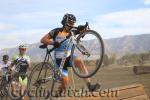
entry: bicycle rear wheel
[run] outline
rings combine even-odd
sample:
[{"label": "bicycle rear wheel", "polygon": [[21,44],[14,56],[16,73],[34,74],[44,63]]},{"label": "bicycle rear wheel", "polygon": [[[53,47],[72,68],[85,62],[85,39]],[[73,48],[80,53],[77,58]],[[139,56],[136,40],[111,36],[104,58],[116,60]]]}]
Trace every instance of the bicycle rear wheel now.
[{"label": "bicycle rear wheel", "polygon": [[[73,70],[76,75],[82,78],[87,78],[91,77],[96,74],[96,73],[99,69],[101,66],[103,60],[104,50],[104,46],[103,41],[100,35],[100,34],[95,31],[91,30],[88,30],[78,36],[77,39],[77,45],[72,46],[71,59],[73,63]],[[74,54],[75,55],[79,58],[78,59],[74,58]],[[80,61],[80,62],[77,61],[81,60]]]},{"label": "bicycle rear wheel", "polygon": [[8,90],[7,86],[8,84],[7,80],[2,77],[1,76],[0,85],[0,100],[2,100],[6,97],[8,97]]},{"label": "bicycle rear wheel", "polygon": [[48,63],[42,63],[44,62],[37,64],[32,70],[29,77],[28,88],[28,94],[30,97],[31,98],[34,100],[44,100],[50,98],[51,98],[51,94],[50,96],[53,80],[52,75],[52,69],[50,64]]}]

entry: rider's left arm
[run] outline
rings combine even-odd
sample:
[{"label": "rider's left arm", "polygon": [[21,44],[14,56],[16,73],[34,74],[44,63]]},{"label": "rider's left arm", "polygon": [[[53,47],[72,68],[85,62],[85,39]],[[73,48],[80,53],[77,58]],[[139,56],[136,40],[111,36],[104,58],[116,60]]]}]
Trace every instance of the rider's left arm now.
[{"label": "rider's left arm", "polygon": [[31,66],[31,62],[28,62],[29,68],[30,70]]},{"label": "rider's left arm", "polygon": [[28,66],[29,70],[31,67],[31,61],[29,56],[27,60]]}]

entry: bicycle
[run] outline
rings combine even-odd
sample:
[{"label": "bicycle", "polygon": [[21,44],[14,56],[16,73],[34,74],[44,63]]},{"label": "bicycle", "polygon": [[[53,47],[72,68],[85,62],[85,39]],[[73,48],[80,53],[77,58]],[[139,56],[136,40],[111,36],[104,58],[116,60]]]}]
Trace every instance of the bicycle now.
[{"label": "bicycle", "polygon": [[[7,95],[10,99],[15,100],[20,100],[25,94],[24,95],[20,95],[20,86],[18,76],[28,77],[27,74],[23,73],[21,73],[19,72],[21,64],[22,65],[24,64],[20,62],[21,63],[18,63],[14,66],[12,71],[10,71],[10,70],[6,72],[4,77],[2,77],[0,86],[1,94],[2,97],[6,96],[7,98]],[[11,87],[12,83],[15,83],[16,93],[15,97],[12,92],[12,85]]]},{"label": "bicycle", "polygon": [[[1,82],[0,82],[0,98],[1,100],[5,98],[6,99],[8,94],[7,92],[7,89],[8,89],[8,85],[7,86],[8,83],[10,78],[10,76],[9,73],[7,72],[6,71],[8,68],[2,68],[3,71],[5,71],[5,72],[2,72],[6,74],[0,77],[0,80]],[[6,98],[5,97],[6,97]]]},{"label": "bicycle", "polygon": [[[71,52],[71,61],[73,62],[73,54],[78,54],[84,63],[84,64],[86,67],[86,72],[84,72],[82,73],[74,63],[73,64],[72,68],[74,72],[78,77],[83,78],[87,78],[91,77],[96,74],[96,73],[99,69],[101,65],[103,60],[104,50],[104,46],[103,41],[100,35],[96,31],[92,30],[89,29],[89,26],[87,22],[84,26],[87,29],[83,33],[75,36],[75,31],[77,28],[78,27],[73,27],[70,31],[70,35],[68,36],[62,41],[60,43],[61,45],[64,41],[68,40],[66,48],[64,52],[65,52],[64,56],[62,59],[62,61],[60,67],[57,67],[57,66],[51,54],[56,48],[54,47],[50,49],[49,48],[47,45],[40,45],[40,47],[38,48],[45,49],[46,49],[46,55],[44,61],[36,65],[32,70],[29,77],[28,91],[37,90],[43,89],[45,86],[45,89],[49,89],[49,86],[51,88],[50,89],[47,94],[50,93],[50,95],[40,97],[38,98],[42,98],[47,99],[49,96],[52,100],[53,95],[55,82],[59,82],[62,76],[61,71],[65,62],[67,54],[68,54],[67,50],[69,47],[70,43],[73,43],[73,46]],[[96,45],[96,47],[95,48],[94,45],[91,44],[95,43]],[[51,59],[51,62],[49,62],[49,59]],[[88,48],[85,46],[91,46],[89,47]],[[93,48],[91,48],[92,46],[93,46]],[[92,69],[91,67],[92,65]],[[52,85],[50,86],[48,85]],[[48,83],[49,82],[51,83]],[[37,95],[36,96],[37,98]]]}]

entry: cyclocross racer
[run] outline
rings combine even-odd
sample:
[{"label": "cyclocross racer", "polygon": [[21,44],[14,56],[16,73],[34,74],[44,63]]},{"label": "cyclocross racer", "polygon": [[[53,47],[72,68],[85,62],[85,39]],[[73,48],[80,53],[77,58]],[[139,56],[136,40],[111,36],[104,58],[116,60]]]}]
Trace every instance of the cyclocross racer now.
[{"label": "cyclocross racer", "polygon": [[[54,50],[54,54],[56,62],[56,63],[58,66],[59,67],[61,63],[62,59],[64,55],[65,48],[67,44],[67,41],[63,42],[60,46],[60,42],[65,39],[66,39],[66,38],[69,34],[70,29],[73,27],[76,21],[76,17],[72,14],[65,14],[61,22],[62,25],[64,25],[60,28],[56,28],[52,30],[41,39],[41,43],[48,45],[52,45],[57,48]],[[68,52],[70,52],[67,56],[66,59],[63,69],[62,73],[63,75],[62,81],[61,82],[61,87],[60,85],[59,89],[61,95],[62,91],[65,91],[68,84],[68,72],[67,67],[72,67],[72,63],[70,59],[72,57],[70,57],[72,45],[73,44],[71,44],[68,50]],[[83,62],[80,58],[80,57],[74,54],[73,58],[74,58],[73,60],[75,65],[80,69],[80,71],[86,72],[86,68]],[[98,83],[94,84],[91,84],[90,79],[88,78],[86,79],[85,80],[85,81],[89,90],[90,91],[94,91],[100,88],[100,85]],[[79,30],[78,33],[81,33],[79,32],[83,30]]]}]

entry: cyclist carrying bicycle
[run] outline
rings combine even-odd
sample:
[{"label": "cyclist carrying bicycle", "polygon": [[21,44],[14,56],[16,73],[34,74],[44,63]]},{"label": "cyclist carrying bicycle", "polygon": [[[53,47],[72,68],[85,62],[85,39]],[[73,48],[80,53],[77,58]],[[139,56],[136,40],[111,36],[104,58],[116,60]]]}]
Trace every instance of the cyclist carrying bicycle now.
[{"label": "cyclist carrying bicycle", "polygon": [[[14,66],[21,62],[23,64],[19,66],[21,67],[20,68],[18,73],[20,73],[22,74],[18,76],[19,84],[21,85],[20,90],[20,94],[23,95],[24,95],[25,91],[27,87],[27,84],[28,80],[26,75],[28,67],[29,69],[31,65],[30,62],[31,64],[30,59],[30,57],[24,53],[26,53],[26,51],[27,47],[24,45],[20,45],[19,48],[19,54],[13,56],[12,58],[12,62],[11,66]],[[15,97],[16,93],[15,82],[12,82],[12,93]],[[21,98],[24,99],[24,97]]]},{"label": "cyclist carrying bicycle", "polygon": [[[67,41],[63,42],[60,46],[60,42],[64,40],[69,34],[70,29],[73,27],[76,21],[76,17],[72,14],[65,14],[61,22],[62,25],[64,25],[60,28],[56,28],[52,30],[41,39],[41,43],[45,44],[46,45],[53,45],[56,49],[54,51],[54,55],[56,62],[57,66],[60,67],[61,62],[64,55],[64,51],[67,44]],[[70,56],[71,52],[71,49],[73,45],[71,44],[68,50],[68,52],[69,52],[66,59],[65,64],[64,64],[62,73],[63,75],[59,89],[60,94],[64,91],[65,91],[69,81],[68,76],[68,72],[67,67],[72,67],[72,63],[70,58],[71,58]],[[80,70],[81,71],[86,72],[86,68],[83,62],[80,58],[80,57],[75,54],[74,53],[73,59],[74,63]],[[90,78],[86,78],[85,81],[87,86],[90,92],[91,91],[95,91],[100,88],[100,85],[98,83],[94,84],[91,84]],[[78,34],[83,33],[80,31],[84,31],[84,29],[81,24],[81,26],[78,26],[78,29],[80,30],[77,30]]]},{"label": "cyclist carrying bicycle", "polygon": [[1,62],[0,63],[0,69],[2,76],[3,80],[10,81],[10,76],[7,76],[7,73],[9,73],[9,67],[11,64],[11,62],[9,60],[9,56],[7,55],[3,55],[3,58]]}]

